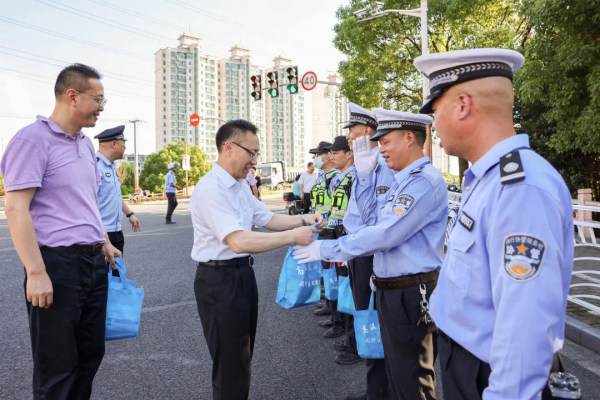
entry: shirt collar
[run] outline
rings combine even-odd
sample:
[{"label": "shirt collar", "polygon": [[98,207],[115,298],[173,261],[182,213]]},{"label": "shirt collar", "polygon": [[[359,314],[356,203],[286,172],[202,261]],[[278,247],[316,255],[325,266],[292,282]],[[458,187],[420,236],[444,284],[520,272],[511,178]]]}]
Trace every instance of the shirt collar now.
[{"label": "shirt collar", "polygon": [[96,151],[96,156],[106,164],[106,165],[111,166],[112,164],[100,151]]},{"label": "shirt collar", "polygon": [[492,167],[499,162],[502,156],[516,149],[524,147],[529,148],[529,138],[527,134],[519,134],[503,140],[498,143],[487,152],[474,164],[473,164],[469,170],[475,177],[480,178]]},{"label": "shirt collar", "polygon": [[425,156],[418,159],[402,170],[397,173],[396,173],[394,177],[398,183],[402,183],[402,182],[410,173],[413,170],[419,166],[425,163],[430,161],[428,157]]},{"label": "shirt collar", "polygon": [[[36,121],[39,121],[44,123],[54,132],[62,136],[69,137],[73,139],[72,135],[65,133],[58,125],[48,118],[41,115],[37,115],[36,117]],[[82,139],[86,136],[80,131],[77,132],[77,137],[79,137]]]},{"label": "shirt collar", "polygon": [[214,172],[217,176],[220,181],[228,188],[232,187],[232,186],[238,181],[232,177],[226,170],[217,163],[215,162],[212,167],[211,172],[215,171]]},{"label": "shirt collar", "polygon": [[354,164],[347,169],[347,170],[342,173],[340,173],[338,174],[340,178],[340,179],[344,179],[345,176],[349,173],[355,169]]}]

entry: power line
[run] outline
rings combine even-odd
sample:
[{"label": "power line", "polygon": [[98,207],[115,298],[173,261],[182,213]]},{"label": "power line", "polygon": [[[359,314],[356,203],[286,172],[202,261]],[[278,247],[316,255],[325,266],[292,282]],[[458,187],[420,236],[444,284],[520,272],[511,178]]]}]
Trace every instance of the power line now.
[{"label": "power line", "polygon": [[154,61],[154,59],[149,57],[131,52],[108,46],[98,43],[88,41],[54,31],[43,28],[38,27],[30,24],[0,15],[0,20],[19,26],[29,29],[33,30],[64,39],[70,40],[76,42],[83,44],[129,56],[148,61]]}]

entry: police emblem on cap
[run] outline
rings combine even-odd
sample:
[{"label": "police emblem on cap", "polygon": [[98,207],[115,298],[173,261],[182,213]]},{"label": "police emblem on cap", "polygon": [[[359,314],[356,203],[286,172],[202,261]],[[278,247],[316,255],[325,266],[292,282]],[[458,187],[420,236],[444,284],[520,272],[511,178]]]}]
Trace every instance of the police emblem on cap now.
[{"label": "police emblem on cap", "polygon": [[397,196],[392,206],[392,211],[394,215],[402,216],[407,214],[413,206],[415,200],[413,196],[409,194],[403,193]]},{"label": "police emblem on cap", "polygon": [[546,245],[544,241],[534,236],[522,234],[514,234],[506,237],[504,241],[504,268],[509,277],[516,281],[527,281],[533,279],[539,273],[546,250]]}]

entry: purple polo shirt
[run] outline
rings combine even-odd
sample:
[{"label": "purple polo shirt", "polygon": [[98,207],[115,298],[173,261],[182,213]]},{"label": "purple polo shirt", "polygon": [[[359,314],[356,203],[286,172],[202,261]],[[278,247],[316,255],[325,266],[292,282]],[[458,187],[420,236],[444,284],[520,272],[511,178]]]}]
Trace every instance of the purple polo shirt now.
[{"label": "purple polo shirt", "polygon": [[75,139],[62,131],[54,122],[42,116],[37,116],[36,122],[22,129],[12,138],[5,151],[0,164],[0,171],[4,178],[5,187],[8,192],[30,188],[37,188],[30,205],[30,211],[39,245],[53,247],[104,242],[104,232],[98,204],[97,187],[101,181],[91,140],[80,131]]}]

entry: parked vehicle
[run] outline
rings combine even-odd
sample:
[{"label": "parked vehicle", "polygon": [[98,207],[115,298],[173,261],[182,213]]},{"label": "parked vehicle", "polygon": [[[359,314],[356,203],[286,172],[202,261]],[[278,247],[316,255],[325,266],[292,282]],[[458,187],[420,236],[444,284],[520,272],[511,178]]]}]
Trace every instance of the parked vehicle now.
[{"label": "parked vehicle", "polygon": [[305,169],[300,167],[286,167],[282,161],[274,161],[256,165],[256,176],[261,177],[261,184],[266,186],[271,190],[284,190],[287,183],[292,183],[297,175],[305,171]]},{"label": "parked vehicle", "polygon": [[303,209],[303,200],[297,197],[291,192],[285,192],[283,195],[283,199],[286,204],[285,209],[285,213],[289,215],[297,215],[302,213]]}]

